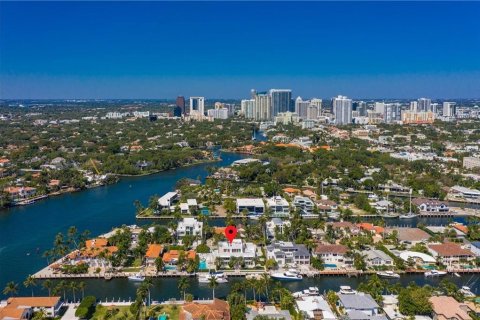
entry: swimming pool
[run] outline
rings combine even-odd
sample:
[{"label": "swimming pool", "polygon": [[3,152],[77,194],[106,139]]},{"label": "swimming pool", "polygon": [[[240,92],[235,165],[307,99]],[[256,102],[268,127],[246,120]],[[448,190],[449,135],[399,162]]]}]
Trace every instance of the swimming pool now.
[{"label": "swimming pool", "polygon": [[177,267],[173,265],[167,265],[163,268],[168,271],[177,270]]},{"label": "swimming pool", "polygon": [[199,270],[207,270],[208,268],[207,264],[205,260],[201,260],[199,263]]},{"label": "swimming pool", "polygon": [[337,265],[335,264],[324,264],[324,267],[327,268],[337,268]]}]

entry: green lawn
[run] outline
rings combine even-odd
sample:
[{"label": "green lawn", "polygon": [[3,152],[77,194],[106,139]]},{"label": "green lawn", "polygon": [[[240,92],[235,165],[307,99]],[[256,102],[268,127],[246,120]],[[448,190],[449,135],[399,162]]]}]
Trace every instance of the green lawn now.
[{"label": "green lawn", "polygon": [[[129,307],[123,306],[107,306],[97,305],[95,312],[91,320],[102,320],[106,319],[113,320],[126,320],[133,319],[133,315],[129,312]],[[168,320],[179,320],[179,315],[180,307],[173,305],[158,305],[156,306],[149,307],[149,310],[147,311],[147,315],[154,315],[156,318],[161,315],[165,312],[168,316]],[[142,311],[142,315],[145,315],[144,311]]]}]

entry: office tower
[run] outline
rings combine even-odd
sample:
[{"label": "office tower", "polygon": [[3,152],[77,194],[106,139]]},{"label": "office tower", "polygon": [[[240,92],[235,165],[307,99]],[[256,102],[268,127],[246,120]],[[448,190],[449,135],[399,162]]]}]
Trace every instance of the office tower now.
[{"label": "office tower", "polygon": [[438,103],[431,103],[431,111],[436,114],[438,114],[440,110],[439,105]]},{"label": "office tower", "polygon": [[384,107],[384,122],[387,123],[392,123],[392,122],[401,120],[401,108],[399,104],[385,104]]},{"label": "office tower", "polygon": [[310,105],[316,107],[317,109],[318,116],[320,116],[322,112],[322,99],[316,98],[312,98],[310,102]]},{"label": "office tower", "polygon": [[173,116],[177,117],[181,117],[183,113],[182,110],[182,108],[178,106],[175,106],[173,112]]},{"label": "office tower", "polygon": [[291,90],[287,89],[272,89],[270,90],[271,102],[271,116],[273,117],[277,115],[278,113],[283,112],[292,111],[291,108],[291,94],[292,94]]},{"label": "office tower", "polygon": [[410,104],[410,111],[415,112],[419,111],[418,110],[418,102],[416,101],[411,101]]},{"label": "office tower", "polygon": [[[181,117],[181,114],[185,114],[186,113],[185,106],[185,98],[182,96],[177,96],[176,101],[176,107],[180,108],[181,112],[180,115]],[[174,112],[175,114],[175,109]]]},{"label": "office tower", "polygon": [[456,103],[454,102],[443,102],[443,116],[446,117],[455,117],[456,115]]},{"label": "office tower", "polygon": [[254,117],[255,103],[255,99],[249,99],[245,100],[242,100],[241,103],[241,112],[245,117],[247,119],[253,119]]},{"label": "office tower", "polygon": [[205,115],[204,114],[204,97],[190,97],[190,115],[201,116]]},{"label": "office tower", "polygon": [[295,113],[302,119],[307,119],[307,115],[308,109],[310,105],[310,101],[306,100],[307,101],[302,100],[302,98],[301,97],[297,97],[295,101]]},{"label": "office tower", "polygon": [[255,89],[251,89],[250,93],[251,95],[251,99],[255,99],[256,94],[257,96],[257,91]]},{"label": "office tower", "polygon": [[332,99],[333,113],[335,117],[335,124],[338,125],[346,125],[352,123],[352,100],[347,98],[346,96],[342,96],[340,95]]},{"label": "office tower", "polygon": [[422,98],[418,99],[418,111],[431,111],[431,99],[425,98]]},{"label": "office tower", "polygon": [[257,92],[255,96],[254,116],[254,120],[259,121],[267,120],[271,120],[273,117],[271,113],[272,108],[271,107],[271,96],[266,92]]}]

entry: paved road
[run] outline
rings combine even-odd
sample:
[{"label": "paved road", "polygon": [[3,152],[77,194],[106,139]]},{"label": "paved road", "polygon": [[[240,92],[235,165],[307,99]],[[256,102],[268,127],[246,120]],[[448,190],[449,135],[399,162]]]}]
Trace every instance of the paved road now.
[{"label": "paved road", "polygon": [[78,320],[79,318],[75,316],[75,313],[76,309],[72,306],[74,305],[69,304],[67,310],[61,319],[62,320]]}]

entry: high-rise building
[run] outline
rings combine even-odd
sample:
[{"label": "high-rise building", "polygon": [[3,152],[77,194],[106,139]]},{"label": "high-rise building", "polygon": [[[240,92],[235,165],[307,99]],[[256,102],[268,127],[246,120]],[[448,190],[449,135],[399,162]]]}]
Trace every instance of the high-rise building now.
[{"label": "high-rise building", "polygon": [[302,98],[300,96],[296,98],[295,103],[295,113],[302,119],[307,119],[307,115],[308,109],[310,106],[310,101],[308,100],[302,100]]},{"label": "high-rise building", "polygon": [[427,98],[422,98],[418,99],[418,110],[416,111],[432,111],[431,108],[431,99]]},{"label": "high-rise building", "polygon": [[375,112],[377,113],[384,114],[385,112],[385,103],[383,102],[375,102]]},{"label": "high-rise building", "polygon": [[271,116],[274,117],[279,113],[282,112],[292,111],[291,108],[291,99],[292,93],[290,89],[272,89],[270,90],[271,102],[271,109],[272,107]]},{"label": "high-rise building", "polygon": [[411,101],[410,104],[410,111],[415,112],[419,111],[418,108],[418,102],[416,101]]},{"label": "high-rise building", "polygon": [[454,102],[443,102],[443,116],[446,117],[455,117],[456,115],[456,103]]},{"label": "high-rise building", "polygon": [[257,92],[255,96],[254,116],[254,120],[259,121],[269,120],[273,119],[273,117],[271,111],[272,110],[271,97],[267,92]]},{"label": "high-rise building", "polygon": [[204,102],[205,98],[203,97],[190,97],[190,112],[189,112],[191,116],[195,116],[200,117],[204,116],[205,113],[204,108]]},{"label": "high-rise building", "polygon": [[[177,96],[176,101],[176,107],[180,108],[181,112],[180,111],[180,116],[186,113],[185,106],[185,100],[184,96]],[[175,111],[174,112],[175,114]]]},{"label": "high-rise building", "polygon": [[400,121],[401,119],[401,108],[399,104],[393,103],[389,103],[384,105],[384,122],[387,123],[391,123],[395,121]]},{"label": "high-rise building", "polygon": [[255,99],[247,99],[241,101],[241,112],[245,117],[247,119],[252,119],[256,116],[254,116],[255,106]]},{"label": "high-rise building", "polygon": [[[316,98],[312,98],[310,102],[311,107],[316,107],[317,116],[316,117],[315,115],[315,119],[319,116],[321,115],[322,111],[322,99]],[[310,119],[314,119],[314,118],[308,118]]]},{"label": "high-rise building", "polygon": [[346,125],[352,123],[352,100],[347,98],[346,96],[342,96],[340,95],[332,99],[333,113],[335,117],[335,124],[338,125]]},{"label": "high-rise building", "polygon": [[367,103],[363,101],[358,101],[353,104],[354,110],[358,111],[358,115],[362,117],[368,116],[367,115]]}]

